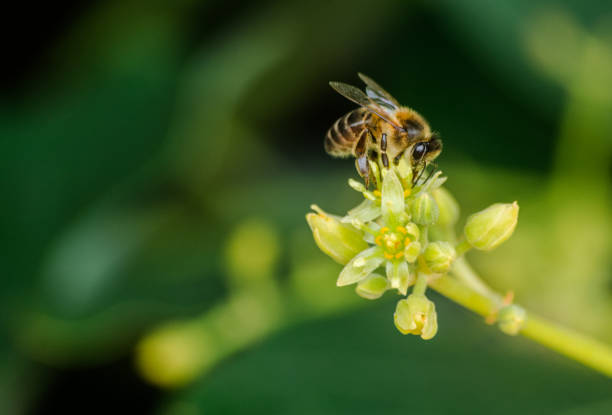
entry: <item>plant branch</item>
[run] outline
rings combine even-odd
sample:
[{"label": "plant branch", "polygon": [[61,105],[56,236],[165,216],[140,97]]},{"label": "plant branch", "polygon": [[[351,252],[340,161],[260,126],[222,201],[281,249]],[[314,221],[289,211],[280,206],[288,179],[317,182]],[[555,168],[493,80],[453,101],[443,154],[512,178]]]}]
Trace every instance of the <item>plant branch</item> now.
[{"label": "plant branch", "polygon": [[[532,313],[528,312],[523,326],[520,330],[520,334],[587,366],[592,368],[612,378],[612,348],[601,342],[547,320]],[[480,315],[487,317],[494,315],[498,310],[499,306],[497,301],[482,293],[449,276],[445,275],[430,282],[430,287],[466,308]]]}]

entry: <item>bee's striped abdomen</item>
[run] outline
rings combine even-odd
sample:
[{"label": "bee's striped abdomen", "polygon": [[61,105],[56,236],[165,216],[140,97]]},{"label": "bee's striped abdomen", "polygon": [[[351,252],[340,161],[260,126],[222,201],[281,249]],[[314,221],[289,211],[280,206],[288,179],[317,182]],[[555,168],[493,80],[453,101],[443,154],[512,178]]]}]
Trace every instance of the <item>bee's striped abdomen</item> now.
[{"label": "bee's striped abdomen", "polygon": [[328,131],[325,138],[324,147],[327,153],[333,156],[340,157],[347,157],[354,154],[354,148],[356,143],[362,134],[367,134],[367,126],[372,114],[364,108],[357,108],[338,119]]}]

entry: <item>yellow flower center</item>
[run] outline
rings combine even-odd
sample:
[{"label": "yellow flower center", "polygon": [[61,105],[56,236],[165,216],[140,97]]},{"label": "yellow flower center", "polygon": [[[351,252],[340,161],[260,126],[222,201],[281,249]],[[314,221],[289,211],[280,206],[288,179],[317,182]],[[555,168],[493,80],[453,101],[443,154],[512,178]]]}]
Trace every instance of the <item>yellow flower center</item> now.
[{"label": "yellow flower center", "polygon": [[411,241],[407,234],[407,230],[402,226],[398,226],[392,232],[389,227],[382,227],[375,238],[375,243],[383,248],[383,254],[385,258],[389,260],[401,258],[404,254],[405,247],[409,245]]}]

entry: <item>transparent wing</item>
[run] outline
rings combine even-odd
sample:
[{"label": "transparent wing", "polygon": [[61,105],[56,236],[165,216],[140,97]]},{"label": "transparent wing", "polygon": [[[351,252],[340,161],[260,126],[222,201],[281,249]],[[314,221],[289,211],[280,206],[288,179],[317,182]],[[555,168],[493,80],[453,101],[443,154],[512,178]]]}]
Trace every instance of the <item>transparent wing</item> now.
[{"label": "transparent wing", "polygon": [[397,107],[390,107],[387,105],[382,105],[375,99],[368,96],[361,90],[353,86],[339,82],[330,82],[330,86],[339,93],[348,99],[366,108],[397,128],[402,128],[401,124],[397,121],[393,112]]},{"label": "transparent wing", "polygon": [[378,103],[383,106],[388,107],[392,109],[397,109],[400,105],[397,100],[386,91],[378,84],[370,78],[362,73],[358,73],[358,75],[362,81],[366,84],[366,90],[367,96],[371,98]]},{"label": "transparent wing", "polygon": [[350,100],[362,106],[367,107],[372,104],[371,100],[364,92],[357,88],[353,86],[344,83],[338,82],[330,82],[329,85],[339,93]]}]

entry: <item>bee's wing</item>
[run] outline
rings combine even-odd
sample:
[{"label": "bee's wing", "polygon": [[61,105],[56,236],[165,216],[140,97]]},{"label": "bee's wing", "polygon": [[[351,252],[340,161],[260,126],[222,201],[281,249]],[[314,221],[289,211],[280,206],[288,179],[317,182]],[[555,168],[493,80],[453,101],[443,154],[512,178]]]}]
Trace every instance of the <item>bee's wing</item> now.
[{"label": "bee's wing", "polygon": [[371,98],[375,101],[379,103],[380,105],[387,106],[393,109],[396,109],[400,106],[397,100],[386,91],[378,84],[370,78],[362,73],[358,73],[358,75],[362,81],[366,84],[366,90],[367,96]]},{"label": "bee's wing", "polygon": [[346,98],[364,107],[377,115],[400,130],[402,127],[395,117],[394,113],[395,107],[393,108],[387,105],[381,105],[381,103],[374,99],[368,96],[361,90],[353,86],[339,82],[330,82],[330,86]]}]

